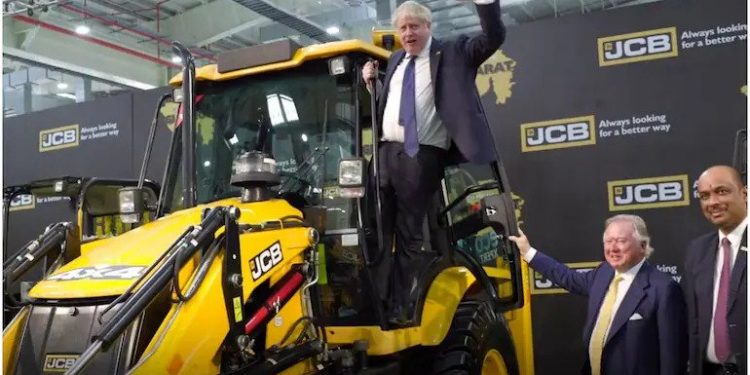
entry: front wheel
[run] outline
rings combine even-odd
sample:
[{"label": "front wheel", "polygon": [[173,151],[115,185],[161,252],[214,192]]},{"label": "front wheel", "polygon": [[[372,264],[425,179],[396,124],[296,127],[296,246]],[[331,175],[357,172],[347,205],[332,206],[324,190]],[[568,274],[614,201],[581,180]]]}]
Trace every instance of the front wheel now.
[{"label": "front wheel", "polygon": [[517,375],[518,371],[514,348],[508,332],[501,317],[494,312],[489,302],[480,300],[465,300],[460,303],[457,309],[447,336],[436,350],[433,371],[434,375],[453,374],[480,375]]}]

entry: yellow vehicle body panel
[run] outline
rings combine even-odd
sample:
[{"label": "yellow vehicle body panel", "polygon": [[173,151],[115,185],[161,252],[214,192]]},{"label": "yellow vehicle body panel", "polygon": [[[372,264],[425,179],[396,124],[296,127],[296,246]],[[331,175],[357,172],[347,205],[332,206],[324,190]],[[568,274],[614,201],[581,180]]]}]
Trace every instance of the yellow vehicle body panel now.
[{"label": "yellow vehicle body panel", "polygon": [[[357,52],[362,52],[377,58],[387,59],[390,55],[390,51],[373,45],[360,40],[347,40],[307,46],[298,49],[291,60],[232,71],[224,73],[219,73],[217,64],[207,65],[196,69],[196,81],[227,81],[247,76],[276,71],[288,70],[302,65],[307,61],[327,58],[348,53]],[[179,86],[182,81],[182,73],[175,75],[170,81],[170,85]]]},{"label": "yellow vehicle body panel", "polygon": [[[300,289],[300,292],[296,293],[279,311],[266,327],[266,343],[265,347],[268,348],[274,345],[287,345],[293,343],[300,333],[305,328],[303,324],[298,324],[293,331],[289,332],[295,322],[301,317],[307,315],[304,311],[302,294]],[[300,362],[280,373],[286,375],[315,373],[315,365],[312,360],[306,360]],[[289,333],[289,338],[282,342],[282,338]],[[272,284],[276,282],[272,277]],[[278,275],[283,277],[283,272]]]},{"label": "yellow vehicle body panel", "polygon": [[475,281],[474,275],[464,267],[453,267],[444,270],[434,279],[426,296],[422,313],[420,326],[384,331],[378,326],[344,327],[326,327],[329,344],[344,344],[351,343],[357,340],[365,340],[369,342],[368,355],[383,355],[392,354],[417,345],[433,346],[440,344],[445,337],[451,324],[455,312],[466,291]]},{"label": "yellow vehicle body panel", "polygon": [[[135,374],[207,374],[219,372],[219,350],[228,330],[228,319],[225,311],[222,283],[223,251],[213,261],[200,287],[189,301],[173,304],[139,361],[131,370]],[[53,276],[85,267],[123,264],[149,266],[188,226],[199,224],[201,213],[205,208],[219,206],[235,206],[241,210],[240,224],[258,224],[289,216],[301,216],[300,212],[283,200],[274,200],[244,204],[237,199],[227,199],[173,214],[120,236],[90,243],[85,254],[58,270]],[[247,300],[251,292],[270,279],[275,283],[295,265],[303,262],[303,252],[314,245],[310,227],[292,227],[240,234],[240,257],[250,261],[263,250],[279,241],[284,260],[254,281],[250,264],[242,264],[243,300]],[[35,298],[75,298],[120,295],[134,280],[121,281],[83,279],[64,281],[41,281],[29,294]],[[4,371],[12,370],[11,360],[29,309],[24,309],[4,333]],[[300,302],[288,304],[285,308],[286,319],[280,325],[278,318],[272,322],[273,328],[269,330],[269,338],[279,340],[301,313],[301,298],[299,293],[292,299]],[[191,275],[197,264],[197,254],[193,263],[188,263],[181,271],[180,285],[183,289],[192,282]],[[240,317],[244,322],[249,317]]]},{"label": "yellow vehicle body panel", "polygon": [[[301,216],[301,213],[282,200],[274,200],[245,204],[241,203],[238,198],[232,198],[180,211],[147,224],[116,237],[99,240],[83,246],[82,255],[55,271],[51,276],[97,267],[118,266],[148,267],[191,225],[198,225],[201,220],[201,214],[204,209],[219,206],[237,206],[241,211],[240,223],[258,224],[291,215]],[[29,293],[31,298],[54,299],[101,297],[121,295],[134,281],[136,277],[121,280],[84,278],[67,280],[41,280]],[[192,271],[188,269],[182,273],[188,274]]]},{"label": "yellow vehicle body panel", "polygon": [[[360,340],[367,340],[369,344],[368,355],[386,355],[395,353],[417,345],[430,346],[439,345],[446,337],[456,310],[466,292],[476,280],[473,274],[464,267],[453,267],[443,271],[433,281],[426,297],[422,313],[420,326],[386,331],[377,326],[347,327],[326,327],[329,343],[334,344],[345,344]],[[522,269],[525,303],[522,308],[506,312],[504,316],[513,335],[513,340],[519,365],[520,375],[534,375],[533,344],[532,335],[528,265],[524,263]],[[484,267],[489,276],[498,281],[500,288],[507,288],[510,275],[507,269]]]},{"label": "yellow vehicle body panel", "polygon": [[[174,304],[146,349],[142,358],[131,370],[131,374],[155,374],[159,373],[178,374],[214,374],[219,372],[220,360],[218,356],[223,341],[229,328],[222,290],[221,275],[223,264],[223,253],[220,253],[211,265],[203,283],[194,296],[187,302]],[[294,264],[302,263],[302,252],[313,244],[308,237],[309,228],[289,228],[240,235],[241,259],[250,259],[279,240],[284,261],[256,280],[252,277],[250,267],[243,265],[242,270],[244,300],[248,299],[252,291],[272,277],[279,278],[290,270]],[[275,328],[285,332],[289,329],[296,318],[288,318]],[[250,317],[242,317],[243,322]],[[273,321],[268,325],[274,325]]]},{"label": "yellow vehicle body panel", "polygon": [[529,268],[526,262],[521,262],[522,277],[522,281],[525,302],[523,307],[519,309],[509,311],[503,314],[509,326],[509,330],[513,335],[513,341],[519,366],[519,375],[534,375],[535,371],[534,367],[533,344],[531,306],[531,295],[529,285]]},{"label": "yellow vehicle body panel", "polygon": [[3,358],[2,373],[6,374],[13,373],[15,362],[11,361],[16,355],[18,349],[17,345],[20,341],[20,338],[27,320],[29,311],[29,306],[22,308],[6,327],[3,331]]}]

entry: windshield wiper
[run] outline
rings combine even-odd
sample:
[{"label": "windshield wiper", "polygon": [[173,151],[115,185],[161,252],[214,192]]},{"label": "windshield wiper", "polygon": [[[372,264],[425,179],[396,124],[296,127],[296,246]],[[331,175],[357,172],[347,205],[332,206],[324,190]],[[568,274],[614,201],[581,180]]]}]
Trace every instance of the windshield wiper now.
[{"label": "windshield wiper", "polygon": [[278,194],[281,194],[291,190],[294,185],[294,182],[303,182],[311,186],[312,186],[312,181],[306,177],[312,174],[314,168],[328,151],[330,147],[324,146],[316,147],[313,151],[300,165],[294,173],[285,174],[287,178],[278,189]]}]

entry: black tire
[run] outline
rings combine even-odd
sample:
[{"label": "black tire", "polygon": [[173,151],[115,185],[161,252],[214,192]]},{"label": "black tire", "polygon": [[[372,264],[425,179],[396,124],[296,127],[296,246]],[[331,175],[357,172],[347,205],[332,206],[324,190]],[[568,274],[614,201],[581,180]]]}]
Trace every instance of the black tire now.
[{"label": "black tire", "polygon": [[[455,314],[447,336],[434,352],[433,375],[456,374],[478,375],[483,373],[482,368],[485,361],[485,357],[500,354],[506,373],[513,375],[518,375],[518,366],[514,348],[502,316],[496,315],[488,301],[476,300],[465,300],[460,303]],[[485,369],[485,373],[496,372]]]}]

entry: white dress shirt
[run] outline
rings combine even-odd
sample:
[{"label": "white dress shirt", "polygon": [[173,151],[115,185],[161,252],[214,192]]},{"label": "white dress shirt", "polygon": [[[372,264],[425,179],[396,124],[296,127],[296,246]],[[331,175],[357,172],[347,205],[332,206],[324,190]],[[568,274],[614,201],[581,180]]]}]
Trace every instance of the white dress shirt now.
[{"label": "white dress shirt", "polygon": [[[420,145],[429,145],[447,149],[450,145],[450,139],[446,128],[437,114],[435,105],[433,84],[430,69],[430,57],[429,53],[432,42],[431,37],[421,52],[416,56],[415,65],[415,100],[418,140]],[[411,55],[407,54],[397,66],[389,83],[388,96],[383,117],[383,132],[381,140],[404,143],[404,127],[399,124],[400,103],[405,69]]]},{"label": "white dress shirt", "polygon": [[714,333],[714,317],[716,308],[719,284],[720,277],[724,260],[723,252],[721,248],[721,243],[724,238],[728,238],[731,244],[731,249],[730,268],[732,270],[742,241],[742,235],[747,227],[748,223],[747,216],[733,231],[726,235],[719,231],[719,239],[717,247],[715,249],[717,252],[714,276],[712,311],[712,315],[707,348],[707,360],[714,363],[722,363],[717,357],[715,352]]}]

